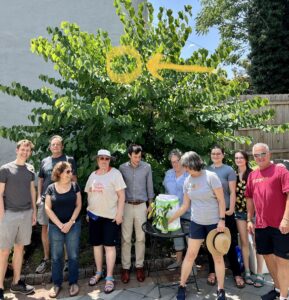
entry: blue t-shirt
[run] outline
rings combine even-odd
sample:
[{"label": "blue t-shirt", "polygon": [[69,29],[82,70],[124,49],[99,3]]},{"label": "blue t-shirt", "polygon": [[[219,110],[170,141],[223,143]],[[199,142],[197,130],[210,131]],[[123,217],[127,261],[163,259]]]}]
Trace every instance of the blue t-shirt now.
[{"label": "blue t-shirt", "polygon": [[[70,191],[63,193],[58,193],[56,190],[55,185],[54,183],[48,186],[47,190],[47,194],[51,196],[51,198],[52,210],[61,222],[64,223],[68,222],[71,218],[76,206],[77,197],[77,193],[81,191],[77,183],[73,182],[72,181]],[[54,223],[50,220],[49,221],[50,223]],[[78,221],[79,217],[79,215],[77,219]]]},{"label": "blue t-shirt", "polygon": [[[165,177],[163,181],[163,186],[165,187],[165,191],[166,193],[171,195],[175,195],[178,197],[180,206],[183,204],[183,194],[184,196],[183,190],[184,182],[187,177],[188,177],[188,173],[184,172],[181,176],[177,177],[176,178],[176,173],[174,169],[170,169],[165,173]],[[188,209],[188,210],[182,217],[182,218],[190,220],[190,209]]]}]

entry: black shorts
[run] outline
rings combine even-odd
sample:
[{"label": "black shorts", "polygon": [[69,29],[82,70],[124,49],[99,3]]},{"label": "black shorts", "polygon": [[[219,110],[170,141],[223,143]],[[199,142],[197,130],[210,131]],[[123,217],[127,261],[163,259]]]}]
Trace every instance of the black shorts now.
[{"label": "black shorts", "polygon": [[258,254],[264,255],[273,254],[277,256],[285,259],[289,259],[289,234],[282,234],[279,229],[271,227],[268,227],[264,228],[256,228],[255,231],[256,249]]},{"label": "black shorts", "polygon": [[120,225],[118,225],[111,219],[100,217],[96,220],[89,218],[89,240],[91,245],[94,246],[101,246],[99,245],[108,246],[115,246],[119,243],[119,239]]},{"label": "black shorts", "polygon": [[196,223],[192,221],[191,220],[190,227],[189,238],[194,239],[205,239],[210,231],[216,228],[217,228],[217,224],[207,225],[201,225]]}]

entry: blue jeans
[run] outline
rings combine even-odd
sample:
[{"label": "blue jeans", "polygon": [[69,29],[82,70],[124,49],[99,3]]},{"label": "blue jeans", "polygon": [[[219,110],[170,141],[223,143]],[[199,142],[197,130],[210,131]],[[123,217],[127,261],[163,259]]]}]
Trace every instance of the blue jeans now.
[{"label": "blue jeans", "polygon": [[49,239],[51,252],[52,268],[52,280],[55,285],[61,287],[63,280],[63,272],[64,246],[65,244],[68,257],[68,280],[70,285],[77,283],[78,279],[78,272],[79,264],[78,260],[79,252],[79,245],[81,229],[81,222],[79,221],[72,225],[70,231],[66,234],[61,232],[61,231],[56,225],[49,223]]}]

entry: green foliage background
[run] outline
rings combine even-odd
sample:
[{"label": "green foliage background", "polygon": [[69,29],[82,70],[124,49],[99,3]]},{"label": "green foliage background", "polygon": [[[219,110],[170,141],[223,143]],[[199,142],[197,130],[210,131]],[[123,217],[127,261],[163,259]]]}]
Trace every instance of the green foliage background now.
[{"label": "green foliage background", "polygon": [[[152,166],[156,191],[160,191],[165,170],[169,167],[167,156],[170,150],[177,147],[184,151],[193,149],[202,155],[206,155],[210,146],[217,141],[222,144],[227,141],[250,142],[250,137],[234,136],[234,131],[240,127],[259,128],[266,130],[284,131],[288,126],[273,127],[265,124],[267,120],[271,119],[274,113],[271,109],[257,110],[269,103],[267,99],[256,98],[241,102],[239,96],[246,88],[248,84],[226,79],[226,73],[219,67],[230,55],[231,48],[224,44],[220,45],[213,54],[209,55],[207,49],[201,49],[195,52],[186,61],[181,56],[181,51],[193,29],[187,24],[192,15],[190,6],[186,6],[175,17],[171,10],[160,8],[155,22],[152,4],[144,2],[139,5],[138,12],[133,7],[130,0],[114,0],[115,9],[124,27],[124,33],[120,39],[120,44],[134,47],[141,55],[143,62],[142,75],[130,84],[118,84],[111,81],[106,72],[106,54],[113,48],[107,32],[100,30],[95,34],[84,32],[75,24],[62,22],[59,28],[47,28],[50,38],[37,37],[31,40],[31,50],[46,61],[53,62],[55,70],[59,73],[61,79],[51,78],[42,74],[38,77],[44,82],[41,89],[33,89],[15,82],[8,86],[0,85],[0,90],[4,93],[17,97],[24,101],[33,101],[42,105],[33,109],[28,117],[33,122],[31,126],[0,127],[0,135],[14,141],[24,138],[30,138],[36,145],[36,152],[33,158],[36,164],[47,154],[48,139],[56,133],[64,137],[66,154],[73,154],[78,163],[80,184],[83,184],[95,166],[92,156],[101,148],[107,148],[117,156],[117,165],[127,159],[126,148],[132,142],[142,144],[146,154],[146,159]],[[217,68],[214,74],[180,73],[170,70],[160,71],[165,80],[161,81],[151,76],[144,65],[154,53],[163,53],[166,62],[178,64],[194,64]],[[115,72],[129,72],[135,68],[135,60],[128,56],[123,56],[116,59],[113,64]]]}]

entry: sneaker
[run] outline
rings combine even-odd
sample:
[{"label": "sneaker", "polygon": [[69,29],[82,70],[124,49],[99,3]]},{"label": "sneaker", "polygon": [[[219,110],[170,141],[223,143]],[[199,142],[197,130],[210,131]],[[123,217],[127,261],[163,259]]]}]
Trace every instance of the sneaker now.
[{"label": "sneaker", "polygon": [[278,298],[279,296],[280,298],[280,293],[278,292],[274,289],[268,292],[268,293],[261,296],[261,299],[264,300],[273,300]]},{"label": "sneaker", "polygon": [[18,293],[22,294],[27,295],[33,292],[35,288],[33,286],[25,284],[25,282],[21,280],[19,280],[17,284],[11,284],[10,291],[13,293]]},{"label": "sneaker", "polygon": [[166,268],[170,271],[174,271],[177,267],[178,269],[182,264],[182,262],[179,262],[175,261],[175,262],[171,264]]},{"label": "sneaker", "polygon": [[226,300],[225,292],[224,289],[221,289],[217,291],[217,298],[215,299],[220,300]]},{"label": "sneaker", "polygon": [[47,270],[49,266],[49,261],[48,259],[44,260],[46,259],[42,259],[41,262],[38,267],[37,267],[35,272],[38,274],[42,274],[45,273],[46,269]]},{"label": "sneaker", "polygon": [[68,260],[65,260],[63,271],[64,272],[68,272]]},{"label": "sneaker", "polygon": [[179,286],[178,289],[176,297],[177,300],[185,300],[186,298],[186,287],[182,286]]},{"label": "sneaker", "polygon": [[1,287],[0,290],[0,300],[4,300],[4,291]]}]

